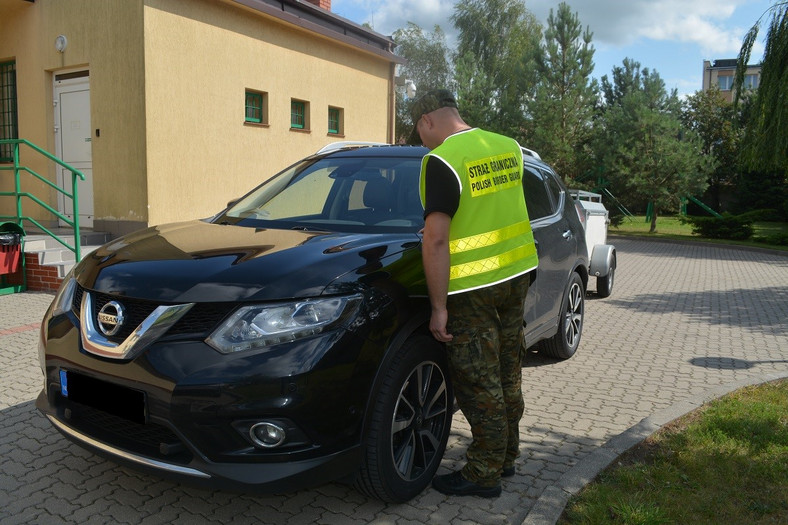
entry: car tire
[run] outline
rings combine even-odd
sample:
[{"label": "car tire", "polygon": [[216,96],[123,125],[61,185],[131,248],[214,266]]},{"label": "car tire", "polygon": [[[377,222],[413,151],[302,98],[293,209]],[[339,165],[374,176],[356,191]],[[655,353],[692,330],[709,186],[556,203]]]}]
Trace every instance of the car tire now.
[{"label": "car tire", "polygon": [[581,338],[584,313],[584,301],[585,291],[583,282],[579,275],[574,272],[563,297],[559,322],[558,331],[553,337],[542,342],[539,350],[552,358],[567,359],[574,355],[578,347]]},{"label": "car tire", "polygon": [[605,298],[610,296],[612,292],[614,282],[615,272],[615,267],[611,267],[608,272],[606,276],[597,277],[597,295],[602,298]]},{"label": "car tire", "polygon": [[416,335],[410,337],[397,352],[387,371],[383,383],[375,397],[362,465],[355,480],[355,487],[363,493],[387,502],[398,503],[408,501],[420,493],[428,486],[441,462],[451,426],[453,397],[444,347],[430,336]]}]

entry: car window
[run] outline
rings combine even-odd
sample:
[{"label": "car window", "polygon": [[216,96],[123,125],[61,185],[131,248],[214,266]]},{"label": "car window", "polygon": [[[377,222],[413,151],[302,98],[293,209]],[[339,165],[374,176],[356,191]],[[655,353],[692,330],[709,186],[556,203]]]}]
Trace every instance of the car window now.
[{"label": "car window", "polygon": [[334,157],[330,156],[296,165],[278,175],[243,198],[215,220],[243,226],[314,229],[366,233],[402,231],[418,231],[423,225],[423,211],[418,194],[421,158],[373,157]]},{"label": "car window", "polygon": [[542,175],[537,169],[525,165],[523,181],[523,186],[529,218],[532,221],[554,214],[553,203],[549,195],[548,190]]},{"label": "car window", "polygon": [[544,177],[547,182],[548,188],[551,195],[556,206],[560,206],[563,201],[564,194],[564,190],[561,186],[558,181],[558,176],[554,173],[543,170]]},{"label": "car window", "polygon": [[273,220],[292,217],[295,213],[299,215],[317,215],[321,213],[325,204],[325,197],[329,192],[333,182],[329,177],[326,169],[320,169],[308,173],[301,177],[297,183],[291,184],[287,192],[282,192],[275,195],[269,200],[257,208],[256,212],[262,217]]}]

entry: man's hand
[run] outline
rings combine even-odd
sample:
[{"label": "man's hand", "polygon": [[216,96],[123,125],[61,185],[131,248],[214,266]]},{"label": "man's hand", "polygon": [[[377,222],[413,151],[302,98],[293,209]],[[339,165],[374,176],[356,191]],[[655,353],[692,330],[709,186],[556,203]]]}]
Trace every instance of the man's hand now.
[{"label": "man's hand", "polygon": [[444,308],[437,310],[433,309],[430,320],[430,330],[435,339],[441,342],[449,342],[453,339],[453,335],[447,333],[447,324],[448,314],[447,310]]}]

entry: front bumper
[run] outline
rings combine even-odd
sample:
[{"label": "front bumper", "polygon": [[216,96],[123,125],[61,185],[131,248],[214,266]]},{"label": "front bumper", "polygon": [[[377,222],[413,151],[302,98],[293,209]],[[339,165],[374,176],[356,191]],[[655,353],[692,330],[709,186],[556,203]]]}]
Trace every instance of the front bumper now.
[{"label": "front bumper", "polygon": [[181,483],[209,488],[247,492],[276,493],[292,491],[336,480],[339,473],[352,474],[361,462],[361,448],[357,446],[333,454],[312,459],[272,464],[214,463],[196,457],[184,465],[160,460],[123,449],[95,439],[70,426],[49,410],[46,393],[42,391],[36,402],[37,408],[43,412],[56,429],[68,439],[86,449],[118,463]]},{"label": "front bumper", "polygon": [[[109,360],[83,351],[76,316],[71,312],[43,321],[41,354],[47,383],[37,401],[37,407],[64,436],[87,449],[118,462],[168,478],[198,486],[264,493],[289,491],[351,476],[360,465],[362,424],[372,380],[380,358],[380,341],[373,343],[356,332],[340,330],[268,350],[227,356],[218,353],[202,341],[185,338],[163,339],[130,361]],[[288,439],[279,449],[256,448],[248,435],[249,427],[262,420],[275,421],[288,430]]]}]

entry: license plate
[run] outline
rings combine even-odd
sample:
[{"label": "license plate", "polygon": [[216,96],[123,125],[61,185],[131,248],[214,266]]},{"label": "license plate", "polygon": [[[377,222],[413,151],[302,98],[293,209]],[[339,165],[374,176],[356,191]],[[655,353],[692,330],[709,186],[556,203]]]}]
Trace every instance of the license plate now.
[{"label": "license plate", "polygon": [[60,390],[63,397],[75,402],[139,423],[145,423],[145,396],[144,392],[132,389],[70,371],[60,370]]}]

